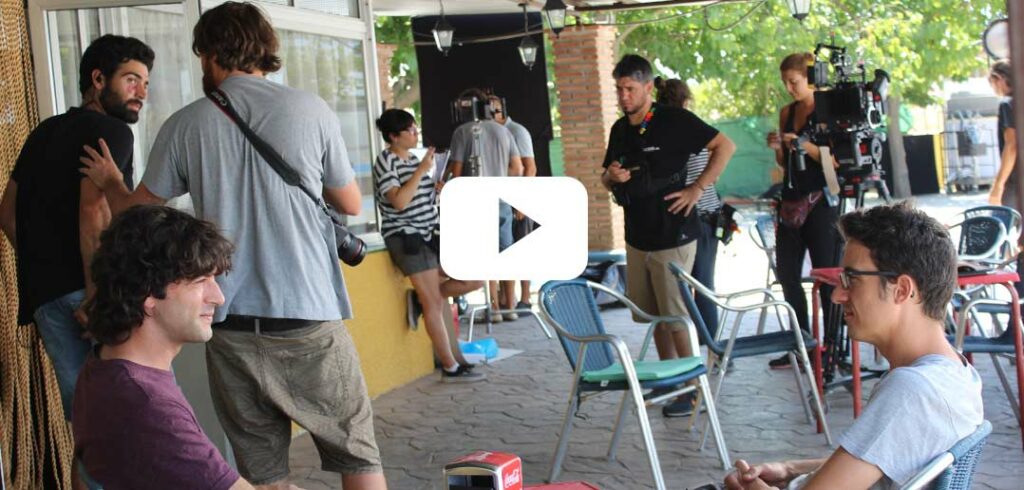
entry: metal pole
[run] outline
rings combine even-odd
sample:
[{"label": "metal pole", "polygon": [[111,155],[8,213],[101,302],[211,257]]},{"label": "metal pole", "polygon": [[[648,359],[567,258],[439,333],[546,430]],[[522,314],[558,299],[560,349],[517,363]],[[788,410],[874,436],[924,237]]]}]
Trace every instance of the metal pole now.
[{"label": "metal pole", "polygon": [[[1011,51],[1010,62],[1015,72],[1019,74],[1024,64],[1024,49],[1020,49],[1024,41],[1024,4],[1018,0],[1006,0],[1009,25],[1009,34]],[[1021,157],[1021,150],[1024,146],[1024,133],[1021,129],[1024,122],[1024,102],[1020,99],[1024,93],[1024,76],[1014,76],[1012,83],[1013,94],[1015,99],[1013,115],[1015,121],[1017,146],[1018,150],[1015,171],[1017,177],[1024,176],[1024,161]],[[1024,210],[1024,179],[1018,178],[1016,191],[1017,209]]]}]

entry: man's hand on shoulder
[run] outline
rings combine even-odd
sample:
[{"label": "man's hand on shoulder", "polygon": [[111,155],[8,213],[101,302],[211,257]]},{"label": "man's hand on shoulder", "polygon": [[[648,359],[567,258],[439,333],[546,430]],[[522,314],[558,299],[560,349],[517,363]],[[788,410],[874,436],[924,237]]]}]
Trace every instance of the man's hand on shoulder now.
[{"label": "man's hand on shoulder", "polygon": [[115,188],[123,183],[123,175],[112,157],[110,149],[104,139],[100,137],[99,142],[99,152],[90,146],[86,144],[83,149],[87,155],[79,158],[85,167],[78,170],[85,175],[99,188],[105,192]]}]

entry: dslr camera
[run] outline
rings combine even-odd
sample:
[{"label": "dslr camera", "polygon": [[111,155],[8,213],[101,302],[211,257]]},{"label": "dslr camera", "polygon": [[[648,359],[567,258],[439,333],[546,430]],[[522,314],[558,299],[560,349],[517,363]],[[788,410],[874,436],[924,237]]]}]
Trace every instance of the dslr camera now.
[{"label": "dslr camera", "polygon": [[885,123],[890,77],[884,70],[877,69],[873,71],[874,78],[869,82],[863,62],[854,64],[845,48],[831,44],[819,43],[814,51],[815,61],[808,69],[808,79],[814,86],[815,112],[817,124],[809,128],[806,136],[816,145],[829,147],[839,166],[837,172],[840,177],[863,176],[879,171],[886,135],[875,130]]}]

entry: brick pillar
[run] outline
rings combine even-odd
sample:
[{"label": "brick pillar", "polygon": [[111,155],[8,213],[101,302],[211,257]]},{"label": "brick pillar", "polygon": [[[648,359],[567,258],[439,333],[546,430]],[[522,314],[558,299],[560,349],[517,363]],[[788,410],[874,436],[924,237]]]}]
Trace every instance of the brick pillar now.
[{"label": "brick pillar", "polygon": [[616,32],[615,26],[596,25],[567,27],[553,43],[555,59],[555,72],[560,103],[562,137],[566,175],[580,180],[587,189],[589,197],[589,249],[602,250],[625,247],[623,210],[613,201],[610,193],[601,185],[602,164],[610,130],[617,117],[617,100],[612,72],[616,61],[613,48]]},{"label": "brick pillar", "polygon": [[378,72],[380,85],[381,102],[384,102],[387,108],[394,108],[394,95],[389,82],[391,62],[398,45],[393,44],[377,43],[376,47],[377,51]]}]

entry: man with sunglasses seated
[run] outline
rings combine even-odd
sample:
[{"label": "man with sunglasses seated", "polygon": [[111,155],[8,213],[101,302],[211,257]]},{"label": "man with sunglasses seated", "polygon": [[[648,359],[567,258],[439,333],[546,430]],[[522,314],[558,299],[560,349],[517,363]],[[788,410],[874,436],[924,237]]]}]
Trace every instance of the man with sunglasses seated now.
[{"label": "man with sunglasses seated", "polygon": [[834,302],[844,307],[843,316],[852,339],[874,345],[888,359],[891,369],[874,388],[863,415],[839,438],[839,448],[826,459],[785,461],[752,465],[738,459],[735,470],[725,478],[726,489],[796,488],[805,489],[873,489],[896,488],[909,480],[931,460],[974,431],[983,422],[982,383],[977,371],[947,343],[943,329],[944,313],[956,283],[956,251],[945,228],[934,219],[904,203],[853,212],[841,217],[839,225],[846,243],[840,286],[831,294]]}]

